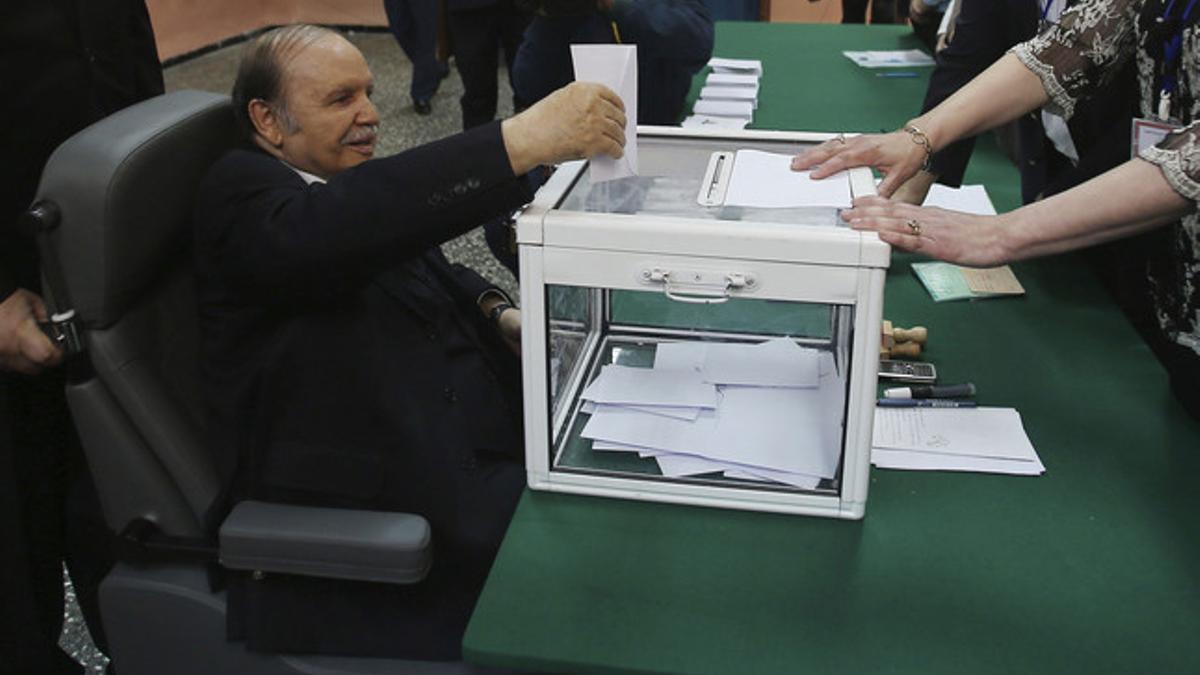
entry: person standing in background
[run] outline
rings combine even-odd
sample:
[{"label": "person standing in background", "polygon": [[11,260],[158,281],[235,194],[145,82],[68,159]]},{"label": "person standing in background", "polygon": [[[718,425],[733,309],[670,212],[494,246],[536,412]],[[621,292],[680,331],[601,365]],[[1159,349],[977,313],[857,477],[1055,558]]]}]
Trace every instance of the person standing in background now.
[{"label": "person standing in background", "polygon": [[512,69],[513,89],[522,100],[532,104],[575,79],[570,47],[574,44],[629,44],[637,46],[638,90],[638,124],[677,125],[682,117],[693,77],[703,69],[713,54],[714,26],[710,11],[702,0],[596,0],[586,3],[569,0],[520,0],[535,15],[518,52]]},{"label": "person standing in background", "polygon": [[79,673],[83,669],[57,647],[64,611],[62,565],[65,558],[92,636],[103,649],[103,636],[95,601],[96,586],[110,565],[109,539],[65,402],[63,372],[55,367],[64,355],[37,329],[36,322],[46,319],[35,243],[17,231],[17,220],[32,202],[44,164],[53,150],[74,133],[117,110],[163,92],[162,72],[145,0],[6,0],[0,7],[0,65],[5,85],[0,141],[5,153],[4,181],[0,181],[0,540],[0,673],[36,674]]},{"label": "person standing in background", "polygon": [[399,45],[413,65],[413,69],[410,92],[415,112],[420,115],[429,115],[432,110],[432,98],[439,86],[440,82],[448,73],[448,65],[437,58],[437,45],[439,4],[438,0],[383,0],[390,30]]},{"label": "person standing in background", "polygon": [[[464,91],[461,101],[464,131],[486,123],[495,118],[498,96],[498,50],[502,48],[511,83],[512,65],[529,20],[529,15],[517,9],[513,0],[447,0],[448,26],[457,67],[463,81]],[[529,102],[523,101],[514,95],[514,112],[518,112],[528,106]]]}]

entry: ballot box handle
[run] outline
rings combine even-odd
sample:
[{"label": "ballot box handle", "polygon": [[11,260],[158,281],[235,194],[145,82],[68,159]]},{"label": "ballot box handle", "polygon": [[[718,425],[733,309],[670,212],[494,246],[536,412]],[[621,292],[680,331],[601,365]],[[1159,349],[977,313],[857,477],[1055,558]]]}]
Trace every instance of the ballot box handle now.
[{"label": "ballot box handle", "polygon": [[699,270],[672,270],[656,267],[642,270],[641,278],[644,283],[661,284],[664,295],[674,301],[693,304],[717,304],[727,302],[735,292],[753,288],[757,283],[755,275],[741,272],[718,272]]}]

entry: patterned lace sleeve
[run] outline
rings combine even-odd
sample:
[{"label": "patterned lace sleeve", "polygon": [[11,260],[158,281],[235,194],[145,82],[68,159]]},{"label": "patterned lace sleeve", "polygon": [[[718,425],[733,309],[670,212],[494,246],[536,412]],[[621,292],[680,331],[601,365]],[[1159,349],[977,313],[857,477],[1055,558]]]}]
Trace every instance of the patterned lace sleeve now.
[{"label": "patterned lace sleeve", "polygon": [[1140,154],[1141,158],[1158,166],[1173,189],[1182,196],[1194,202],[1200,202],[1200,122],[1196,122],[1170,134],[1156,146],[1143,149]]},{"label": "patterned lace sleeve", "polygon": [[1122,63],[1132,55],[1136,41],[1134,33],[1137,18],[1145,0],[1085,0],[1076,4],[1063,13],[1060,22],[1026,42],[1015,46],[1012,51],[1023,64],[1040,77],[1051,100],[1045,108],[1068,119],[1072,114],[1077,100],[1104,83],[1107,77],[1116,73]]}]

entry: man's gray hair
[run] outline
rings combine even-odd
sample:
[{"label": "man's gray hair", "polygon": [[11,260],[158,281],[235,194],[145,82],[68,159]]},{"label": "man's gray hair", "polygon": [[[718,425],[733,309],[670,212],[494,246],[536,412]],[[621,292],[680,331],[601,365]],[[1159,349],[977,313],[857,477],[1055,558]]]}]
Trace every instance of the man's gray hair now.
[{"label": "man's gray hair", "polygon": [[295,122],[288,112],[286,101],[285,67],[287,62],[305,48],[330,35],[339,35],[336,31],[324,27],[307,24],[294,24],[273,29],[259,36],[249,43],[243,51],[232,93],[232,102],[236,121],[245,138],[253,138],[256,131],[248,111],[251,102],[258,99],[270,106],[288,133],[298,130]]}]

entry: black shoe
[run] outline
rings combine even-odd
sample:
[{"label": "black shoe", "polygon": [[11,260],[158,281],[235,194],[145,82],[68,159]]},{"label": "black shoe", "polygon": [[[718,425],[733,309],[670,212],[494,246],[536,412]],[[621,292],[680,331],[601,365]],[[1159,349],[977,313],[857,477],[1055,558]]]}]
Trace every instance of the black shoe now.
[{"label": "black shoe", "polygon": [[414,100],[413,105],[415,112],[419,115],[426,116],[431,114],[432,108],[430,100]]}]

